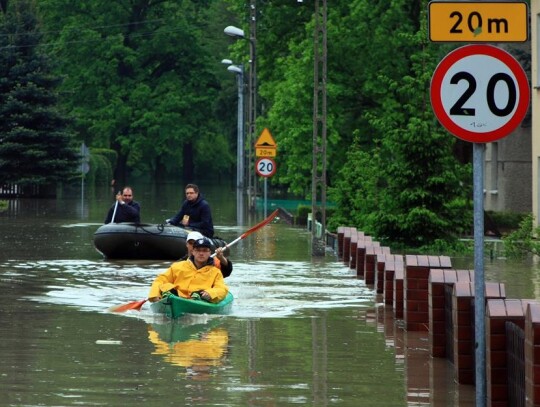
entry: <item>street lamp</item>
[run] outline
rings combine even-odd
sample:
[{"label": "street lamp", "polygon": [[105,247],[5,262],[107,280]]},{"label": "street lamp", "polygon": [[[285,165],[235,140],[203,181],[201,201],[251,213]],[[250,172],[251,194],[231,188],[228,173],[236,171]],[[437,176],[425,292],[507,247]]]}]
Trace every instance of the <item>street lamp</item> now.
[{"label": "street lamp", "polygon": [[236,186],[239,193],[242,193],[244,186],[244,111],[244,99],[243,95],[244,87],[244,71],[242,65],[233,65],[231,60],[227,59],[223,59],[221,62],[228,65],[227,70],[232,73],[236,74],[238,90],[237,129],[237,163]]},{"label": "street lamp", "polygon": [[243,226],[244,220],[243,222],[244,204],[243,200],[244,178],[244,99],[243,95],[244,91],[244,72],[243,65],[233,65],[232,61],[228,59],[223,59],[221,63],[228,65],[227,70],[235,74],[237,78],[238,92],[238,106],[237,110],[238,114],[237,119],[237,162],[236,185],[237,211],[237,221],[239,226]]},{"label": "street lamp", "polygon": [[255,37],[254,33],[250,38],[246,38],[244,30],[234,26],[228,26],[224,29],[224,33],[236,39],[245,39],[249,41],[250,47],[250,61],[249,59],[250,68],[248,80],[248,138],[248,187],[249,205],[254,207],[256,194],[257,192],[256,187],[254,165],[254,147],[256,127],[255,129],[256,115],[257,81],[256,70],[256,52]]},{"label": "street lamp", "polygon": [[244,30],[234,26],[228,26],[224,29],[224,33],[230,36],[242,38],[245,38],[244,34]]}]

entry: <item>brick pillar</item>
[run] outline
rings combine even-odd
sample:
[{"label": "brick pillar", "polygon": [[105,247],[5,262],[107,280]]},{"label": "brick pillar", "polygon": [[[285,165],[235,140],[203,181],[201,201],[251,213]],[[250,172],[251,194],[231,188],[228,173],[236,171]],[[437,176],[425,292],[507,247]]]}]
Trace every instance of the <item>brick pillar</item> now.
[{"label": "brick pillar", "polygon": [[430,269],[429,280],[429,295],[428,310],[429,316],[429,334],[430,354],[434,357],[447,357],[446,340],[447,333],[446,328],[446,314],[445,305],[446,301],[445,296],[445,287],[452,285],[458,281],[467,282],[473,281],[474,271],[470,270],[440,269]]},{"label": "brick pillar", "polygon": [[343,255],[342,260],[344,264],[348,266],[350,262],[350,254],[351,256],[350,250],[351,236],[354,230],[355,234],[357,229],[349,227],[344,230],[343,241]]},{"label": "brick pillar", "polygon": [[[387,259],[386,257],[394,257],[390,254],[379,254],[376,256],[376,260],[374,289],[377,294],[382,294],[384,287],[383,281],[384,283],[384,270]],[[390,261],[390,259],[387,260]]]},{"label": "brick pillar", "polygon": [[380,243],[372,240],[371,236],[364,236],[364,238],[358,241],[356,253],[357,260],[356,261],[356,266],[357,276],[364,279],[365,259],[366,248],[370,246],[380,246]]},{"label": "brick pillar", "polygon": [[374,288],[377,294],[382,294],[384,291],[385,267],[387,262],[395,262],[395,256],[403,257],[400,255],[396,255],[390,254],[390,250],[388,247],[388,252],[384,251],[383,253],[377,254],[376,259],[376,267],[374,284]]},{"label": "brick pillar", "polygon": [[[356,270],[356,256],[354,255],[356,252],[357,245],[359,238],[359,232],[354,230],[351,234],[350,245],[350,251],[349,268],[352,269]],[[360,233],[363,235],[362,231]]]},{"label": "brick pillar", "polygon": [[[474,323],[474,282],[456,282],[454,286],[452,302],[453,340],[453,352],[455,373],[456,381],[461,384],[475,384],[474,345],[475,340]],[[505,293],[504,284],[489,282],[485,282],[485,294],[486,302],[488,299],[505,298]]]},{"label": "brick pillar", "polygon": [[528,303],[525,324],[525,376],[526,398],[526,407],[536,407],[540,406],[540,304],[536,303]]},{"label": "brick pillar", "polygon": [[404,301],[404,265],[400,268],[396,267],[394,272],[393,287],[393,304],[394,314],[396,319],[403,319],[404,311],[403,305]]},{"label": "brick pillar", "polygon": [[530,300],[512,299],[488,299],[486,306],[486,377],[487,399],[488,405],[492,407],[507,406],[509,401],[508,396],[507,378],[508,374],[507,357],[507,339],[505,323],[509,320],[523,329],[525,328],[525,318],[528,304],[535,301]]},{"label": "brick pillar", "polygon": [[364,278],[366,285],[374,286],[375,282],[376,260],[378,254],[390,254],[390,247],[370,246],[366,247],[365,257],[364,274]]},{"label": "brick pillar", "polygon": [[385,262],[384,271],[383,293],[384,303],[388,305],[393,305],[394,298],[393,294],[394,292],[394,276],[396,268],[398,268],[403,276],[404,264],[404,259],[402,255],[393,255],[393,261],[389,261]]},{"label": "brick pillar", "polygon": [[452,321],[454,330],[453,341],[453,353],[455,379],[458,383],[465,384],[475,384],[475,371],[474,356],[472,344],[475,338],[474,327],[474,317],[473,306],[474,290],[471,283],[459,282],[454,284],[452,303]]},{"label": "brick pillar", "polygon": [[404,317],[406,329],[412,331],[428,331],[429,327],[429,273],[431,268],[451,268],[451,262],[449,256],[433,256],[405,255],[404,292]]},{"label": "brick pillar", "polygon": [[344,226],[339,226],[337,229],[337,248],[338,254],[337,252],[338,259],[342,259],[343,255],[343,241],[345,230],[348,228]]}]

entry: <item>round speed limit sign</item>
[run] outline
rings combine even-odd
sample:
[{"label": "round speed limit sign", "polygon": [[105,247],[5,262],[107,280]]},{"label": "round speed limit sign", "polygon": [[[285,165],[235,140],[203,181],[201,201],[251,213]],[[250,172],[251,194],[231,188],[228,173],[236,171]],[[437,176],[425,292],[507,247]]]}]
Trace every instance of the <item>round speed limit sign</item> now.
[{"label": "round speed limit sign", "polygon": [[257,160],[256,165],[256,171],[259,176],[266,177],[270,177],[275,174],[276,170],[276,164],[274,160],[269,158],[261,158]]},{"label": "round speed limit sign", "polygon": [[490,45],[467,45],[450,52],[438,65],[431,79],[431,101],[434,112],[441,124],[451,133],[457,137],[467,141],[480,143],[491,142],[506,136],[516,129],[526,115],[529,106],[530,90],[527,76],[518,61],[506,51]]}]

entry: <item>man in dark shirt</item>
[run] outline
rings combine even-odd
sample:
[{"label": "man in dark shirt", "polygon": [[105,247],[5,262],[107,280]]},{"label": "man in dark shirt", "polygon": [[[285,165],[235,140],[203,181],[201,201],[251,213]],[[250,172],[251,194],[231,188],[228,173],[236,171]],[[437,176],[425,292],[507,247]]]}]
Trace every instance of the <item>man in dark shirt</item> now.
[{"label": "man in dark shirt", "polygon": [[207,237],[212,238],[214,235],[214,230],[210,207],[208,203],[203,197],[199,190],[198,186],[194,184],[188,184],[185,188],[186,200],[184,201],[180,210],[173,218],[167,220],[167,223],[177,226],[189,228],[198,231]]},{"label": "man in dark shirt", "polygon": [[133,200],[133,192],[131,187],[125,186],[121,194],[119,192],[116,196],[116,202],[110,209],[104,222],[105,224],[112,223],[131,222],[136,223],[140,223],[140,207],[139,203]]}]

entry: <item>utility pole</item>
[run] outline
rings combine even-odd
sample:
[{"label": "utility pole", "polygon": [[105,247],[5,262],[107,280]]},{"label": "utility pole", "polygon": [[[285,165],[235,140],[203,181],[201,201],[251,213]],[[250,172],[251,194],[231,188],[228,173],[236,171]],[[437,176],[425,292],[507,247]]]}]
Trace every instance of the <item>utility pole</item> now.
[{"label": "utility pole", "polygon": [[[313,133],[312,188],[312,256],[325,256],[326,212],[326,170],[327,166],[326,157],[327,135],[327,23],[327,0],[315,0],[314,62],[314,87],[313,110]],[[317,221],[321,222],[321,233],[318,235]]]},{"label": "utility pole", "polygon": [[250,36],[249,34],[250,50],[250,68],[248,84],[249,90],[249,96],[248,100],[249,106],[249,116],[248,120],[249,124],[248,145],[248,193],[249,201],[248,205],[249,209],[254,211],[256,207],[257,187],[257,177],[255,171],[255,153],[254,144],[257,137],[256,132],[257,102],[257,82],[256,27],[257,23],[256,0],[250,0],[249,22]]}]

